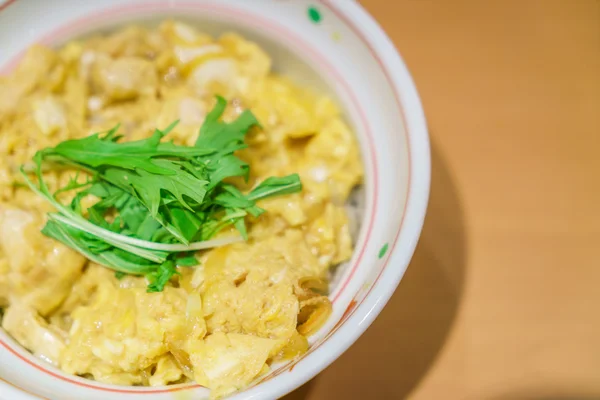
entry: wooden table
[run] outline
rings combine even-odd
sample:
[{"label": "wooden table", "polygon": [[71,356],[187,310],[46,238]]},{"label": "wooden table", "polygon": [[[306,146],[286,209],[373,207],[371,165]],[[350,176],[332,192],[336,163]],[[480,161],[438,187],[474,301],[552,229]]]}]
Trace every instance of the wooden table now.
[{"label": "wooden table", "polygon": [[284,400],[367,399],[600,399],[600,0],[365,0],[361,1],[393,39],[411,71],[421,94],[430,127],[433,167],[431,200],[424,232],[411,265],[394,296],[370,329],[332,366]]}]

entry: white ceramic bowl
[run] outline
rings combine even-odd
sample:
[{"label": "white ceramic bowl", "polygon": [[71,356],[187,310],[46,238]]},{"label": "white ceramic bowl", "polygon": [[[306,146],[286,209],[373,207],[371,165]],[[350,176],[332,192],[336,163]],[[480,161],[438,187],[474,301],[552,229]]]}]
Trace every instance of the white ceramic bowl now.
[{"label": "white ceramic bowl", "polygon": [[[425,119],[415,87],[405,66],[388,37],[371,17],[355,1],[245,0],[118,0],[88,1],[0,0],[0,73],[8,72],[18,61],[24,49],[34,42],[56,45],[76,36],[134,21],[149,24],[168,17],[186,20],[214,33],[226,30],[235,30],[259,42],[273,56],[275,69],[334,95],[341,104],[360,141],[366,173],[363,218],[354,256],[351,261],[334,279],[332,289],[333,314],[327,324],[312,338],[310,350],[301,359],[274,367],[271,373],[243,392],[232,395],[234,399],[275,399],[303,384],[329,365],[357,339],[374,320],[396,288],[408,265],[420,234],[427,204],[430,178],[430,155]],[[0,329],[0,400],[48,399],[125,400],[202,399],[208,397],[208,391],[196,385],[180,385],[158,388],[123,387],[108,385],[65,374],[31,355]]]}]

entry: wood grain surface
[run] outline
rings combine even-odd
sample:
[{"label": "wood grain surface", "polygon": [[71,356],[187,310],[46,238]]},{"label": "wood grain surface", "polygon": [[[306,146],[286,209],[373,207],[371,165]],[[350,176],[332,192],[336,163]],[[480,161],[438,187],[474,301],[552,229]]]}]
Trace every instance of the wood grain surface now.
[{"label": "wood grain surface", "polygon": [[361,399],[600,399],[600,0],[362,0],[363,6],[370,11],[392,38],[413,75],[427,115],[432,143],[433,174],[431,198],[423,235],[409,269],[394,296],[372,326],[339,360],[309,383],[283,399],[290,400]]}]

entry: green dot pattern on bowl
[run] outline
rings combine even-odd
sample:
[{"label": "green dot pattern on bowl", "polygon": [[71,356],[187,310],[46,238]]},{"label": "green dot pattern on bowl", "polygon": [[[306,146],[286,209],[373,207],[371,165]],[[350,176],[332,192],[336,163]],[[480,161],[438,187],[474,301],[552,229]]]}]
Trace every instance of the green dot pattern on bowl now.
[{"label": "green dot pattern on bowl", "polygon": [[308,16],[311,21],[315,23],[317,23],[321,22],[322,18],[322,16],[320,12],[316,7],[312,6],[311,5],[308,9]]},{"label": "green dot pattern on bowl", "polygon": [[383,256],[384,257],[388,250],[388,243],[385,243],[381,248],[379,252],[378,257],[380,260]]}]

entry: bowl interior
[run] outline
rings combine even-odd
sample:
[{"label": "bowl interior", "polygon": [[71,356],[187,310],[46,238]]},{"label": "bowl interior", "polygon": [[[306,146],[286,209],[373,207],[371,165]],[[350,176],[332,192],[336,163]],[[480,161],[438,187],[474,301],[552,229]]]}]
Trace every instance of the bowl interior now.
[{"label": "bowl interior", "polygon": [[[19,0],[0,11],[0,67],[0,71],[8,72],[17,63],[24,49],[36,41],[56,47],[71,39],[102,31],[108,31],[130,23],[153,25],[167,18],[175,18],[191,24],[201,30],[215,35],[228,31],[235,31],[256,42],[272,56],[274,71],[336,98],[359,140],[365,169],[365,183],[353,200],[360,229],[355,241],[355,254],[346,266],[337,269],[332,280],[331,294],[334,310],[329,322],[311,340],[312,346],[308,355],[297,364],[309,364],[309,358],[320,357],[330,363],[338,354],[316,351],[342,327],[371,292],[387,267],[390,255],[399,239],[410,187],[410,159],[408,135],[401,105],[389,76],[376,52],[353,22],[344,17],[344,10],[328,2],[293,1],[261,0],[246,2],[232,0],[216,1],[166,2],[105,0],[101,3],[65,0],[62,4],[32,0]],[[123,389],[68,376],[34,358],[0,330],[0,378],[26,390],[45,397],[67,399],[73,398],[106,399],[109,392],[111,399],[129,399],[152,393],[152,399],[172,399],[184,393],[194,393],[194,398],[204,398],[208,393],[203,389],[191,386],[162,389]],[[306,376],[282,366],[276,366],[268,379],[287,373],[288,389],[302,384]],[[315,21],[308,10],[318,9],[321,20]],[[286,382],[282,376],[263,385],[276,385],[277,381]],[[314,367],[305,366],[314,376]],[[27,34],[14,35],[16,29]]]}]

